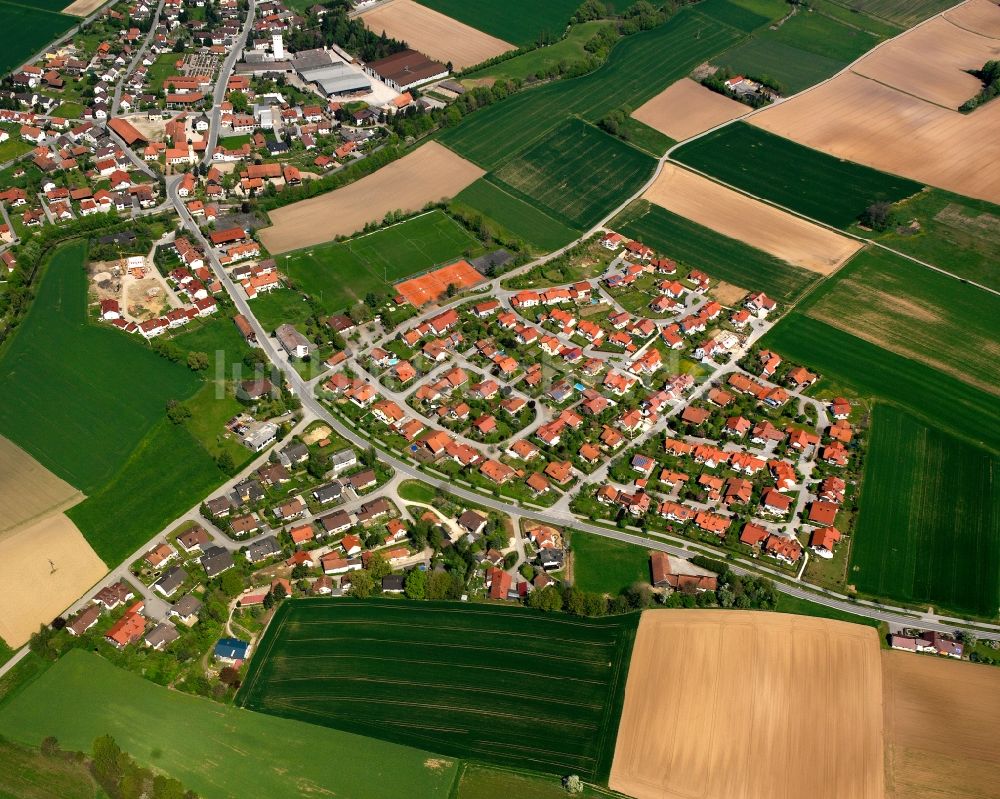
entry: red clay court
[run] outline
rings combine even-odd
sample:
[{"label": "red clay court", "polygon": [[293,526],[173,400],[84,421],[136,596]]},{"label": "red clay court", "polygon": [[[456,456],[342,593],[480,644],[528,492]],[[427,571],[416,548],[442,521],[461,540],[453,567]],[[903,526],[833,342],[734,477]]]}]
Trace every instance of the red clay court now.
[{"label": "red clay court", "polygon": [[457,262],[412,279],[396,284],[394,289],[416,308],[436,300],[445,295],[450,284],[460,291],[476,285],[484,280],[483,276],[465,260]]}]

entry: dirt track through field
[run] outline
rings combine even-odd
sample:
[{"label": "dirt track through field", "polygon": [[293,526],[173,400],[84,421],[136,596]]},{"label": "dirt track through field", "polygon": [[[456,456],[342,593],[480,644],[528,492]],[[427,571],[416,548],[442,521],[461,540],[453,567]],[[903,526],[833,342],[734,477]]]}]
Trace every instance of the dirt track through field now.
[{"label": "dirt track through field", "polygon": [[100,579],[108,570],[76,527],[64,514],[56,514],[15,531],[0,535],[0,617],[0,636],[13,648],[25,643],[41,624],[48,623]]},{"label": "dirt track through field", "polygon": [[795,265],[826,275],[836,270],[861,247],[860,243],[734,191],[673,164],[667,163],[654,184],[644,193],[643,198],[681,216]]},{"label": "dirt track through field", "polygon": [[367,28],[377,34],[384,32],[390,37],[406,42],[410,47],[444,63],[451,62],[456,70],[467,68],[516,48],[510,43],[489,35],[430,8],[410,0],[391,0],[360,16]]},{"label": "dirt track through field", "polygon": [[631,116],[677,141],[682,141],[718,125],[749,113],[750,107],[711,90],[687,77],[677,81],[634,111]]},{"label": "dirt track through field", "polygon": [[0,435],[0,534],[51,514],[63,511],[84,499],[84,495],[76,489],[49,471],[27,453]]},{"label": "dirt track through field", "polygon": [[859,625],[783,614],[702,610],[662,610],[643,613],[633,653],[609,787],[640,799],[878,799],[883,796],[882,675],[876,631]]},{"label": "dirt track through field", "polygon": [[329,241],[340,235],[350,235],[359,231],[369,222],[381,220],[389,211],[399,210],[411,212],[419,210],[428,203],[450,198],[483,175],[484,171],[436,142],[431,142],[357,181],[336,190],[271,211],[272,226],[259,231],[261,241],[273,255]]},{"label": "dirt track through field", "polygon": [[[956,109],[979,92],[982,86],[981,82],[965,70],[980,69],[986,62],[1000,57],[1000,40],[988,38],[956,25],[944,18],[936,18],[901,37],[878,48],[852,68],[854,72],[933,103]],[[1000,8],[995,13],[1000,18]]]},{"label": "dirt track through field", "polygon": [[[980,82],[962,73],[958,65],[976,57],[960,47],[928,40],[923,28],[933,31],[949,26],[948,39],[997,45],[1000,34],[1000,6],[990,0],[972,0],[947,12],[948,22],[937,20],[901,35],[862,59],[851,70],[786,102],[771,107],[747,119],[756,126],[823,152],[951,191],[1000,204],[1000,101],[994,100],[966,115],[924,100],[920,96],[963,102],[979,91]],[[879,80],[867,79],[863,74],[879,75]]]},{"label": "dirt track through field", "polygon": [[107,0],[77,0],[63,9],[61,13],[81,17],[85,17],[102,5]]},{"label": "dirt track through field", "polygon": [[1000,799],[1000,740],[995,732],[1000,713],[1000,669],[942,658],[890,651],[882,653],[886,746],[886,796],[892,799]]}]

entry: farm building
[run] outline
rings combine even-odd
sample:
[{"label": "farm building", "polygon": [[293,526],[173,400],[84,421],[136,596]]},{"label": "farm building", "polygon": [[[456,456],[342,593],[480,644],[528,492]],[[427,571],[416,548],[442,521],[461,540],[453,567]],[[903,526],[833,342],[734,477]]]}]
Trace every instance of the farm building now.
[{"label": "farm building", "polygon": [[403,51],[365,65],[365,71],[381,80],[392,88],[402,92],[429,82],[447,77],[449,72],[446,66],[414,50],[403,50]]}]

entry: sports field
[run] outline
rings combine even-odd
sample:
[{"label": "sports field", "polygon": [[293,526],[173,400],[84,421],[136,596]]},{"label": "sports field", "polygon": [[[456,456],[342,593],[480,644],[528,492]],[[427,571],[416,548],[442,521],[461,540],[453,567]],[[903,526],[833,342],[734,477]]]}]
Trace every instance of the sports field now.
[{"label": "sports field", "polygon": [[491,179],[502,188],[536,206],[569,226],[588,228],[598,222],[604,214],[623,202],[640,188],[652,173],[656,163],[653,158],[594,126],[575,118],[567,120],[543,138],[502,165],[491,175]]},{"label": "sports field", "polygon": [[783,356],[818,372],[832,389],[885,400],[902,408],[928,424],[996,453],[1000,453],[1000,427],[997,423],[997,402],[994,396],[915,360],[902,356],[800,313],[796,310],[785,317],[760,341],[761,346],[775,350]]},{"label": "sports field", "polygon": [[860,253],[831,280],[821,286],[797,310],[817,320],[883,348],[936,369],[1000,399],[1000,297],[915,264],[885,250],[869,249]]},{"label": "sports field", "polygon": [[876,631],[860,625],[774,613],[679,609],[646,611],[642,615],[632,661],[609,786],[636,799],[734,799],[772,799],[776,797],[824,799],[882,799],[884,778],[881,665]]},{"label": "sports field", "polygon": [[442,133],[441,142],[486,169],[495,169],[521,150],[538,143],[544,135],[564,123],[569,117],[578,116],[587,121],[597,122],[612,111],[624,107],[636,109],[676,80],[688,74],[694,67],[737,42],[744,34],[731,27],[719,23],[700,13],[693,6],[682,9],[663,25],[625,38],[615,47],[602,67],[582,77],[558,81],[516,95],[464,118],[461,124]]},{"label": "sports field", "polygon": [[625,235],[642,241],[667,257],[675,259],[685,267],[702,269],[713,277],[750,290],[761,290],[780,302],[788,303],[796,298],[819,277],[816,273],[790,264],[747,245],[737,239],[729,238],[644,200],[639,200],[610,222],[609,227]]},{"label": "sports field", "polygon": [[725,53],[713,62],[739,72],[757,76],[766,76],[778,81],[784,95],[798,92],[832,75],[884,40],[884,36],[860,29],[864,21],[856,21],[851,26],[807,8],[801,8],[777,29],[767,29],[757,32],[751,40]]},{"label": "sports field", "polygon": [[848,579],[862,592],[909,602],[923,603],[994,618],[1000,606],[1000,493],[997,481],[1000,470],[1000,458],[923,424],[913,416],[881,403],[875,409]]},{"label": "sports field", "polygon": [[300,250],[278,257],[279,267],[291,280],[298,289],[314,298],[325,308],[332,312],[341,310],[363,300],[368,292],[387,293],[395,281],[458,259],[467,254],[476,255],[483,251],[482,245],[467,231],[442,211],[435,210],[388,227],[343,242],[326,244]]},{"label": "sports field", "polygon": [[251,660],[237,703],[248,708],[416,746],[430,746],[446,755],[558,774],[576,773],[589,780],[606,780],[638,614],[597,619],[534,612],[517,606],[393,600],[305,600],[283,603]]},{"label": "sports field", "polygon": [[3,23],[0,33],[0,75],[20,66],[48,43],[76,24],[78,20],[58,12],[62,4],[50,9],[46,3],[30,4],[26,2],[18,3],[0,0],[0,19]]},{"label": "sports field", "polygon": [[833,226],[843,228],[850,226],[871,203],[881,199],[894,202],[920,191],[921,184],[838,159],[738,121],[679,148],[671,157],[737,188]]},{"label": "sports field", "polygon": [[489,177],[484,177],[467,187],[452,200],[457,209],[466,208],[483,215],[513,235],[522,239],[537,250],[548,252],[558,249],[578,237],[579,231],[548,215],[491,181]]},{"label": "sports field", "polygon": [[15,741],[35,746],[46,736],[55,735],[63,749],[89,751],[94,738],[108,733],[141,764],[166,772],[205,799],[298,799],[303,796],[334,796],[340,799],[383,799],[387,796],[447,797],[458,768],[454,762],[427,752],[303,723],[255,713],[164,688],[115,666],[97,655],[76,648],[0,707],[0,733]]},{"label": "sports field", "polygon": [[162,417],[167,399],[183,400],[195,392],[201,380],[184,365],[172,363],[150,352],[145,344],[108,327],[87,322],[85,258],[86,246],[78,242],[60,247],[51,258],[39,282],[35,301],[0,359],[0,381],[4,386],[5,399],[0,405],[0,432],[32,455],[47,468],[88,494],[98,489],[124,464],[147,431]]},{"label": "sports field", "polygon": [[578,0],[546,0],[543,4],[530,0],[506,0],[502,4],[488,0],[417,0],[422,4],[466,24],[519,47],[534,44],[543,33],[553,40],[559,38],[567,26],[570,18],[579,6]]}]

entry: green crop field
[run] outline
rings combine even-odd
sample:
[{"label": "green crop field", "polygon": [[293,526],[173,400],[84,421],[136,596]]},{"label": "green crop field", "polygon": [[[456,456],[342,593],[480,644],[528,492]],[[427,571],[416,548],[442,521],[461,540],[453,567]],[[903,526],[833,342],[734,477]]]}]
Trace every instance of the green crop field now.
[{"label": "green crop field", "polygon": [[582,590],[616,595],[636,582],[649,583],[651,578],[649,552],[646,548],[598,535],[574,531],[570,541],[573,563],[573,585]]},{"label": "green crop field", "polygon": [[0,707],[0,733],[13,740],[36,747],[46,735],[55,735],[63,748],[89,751],[95,737],[110,733],[139,763],[166,772],[205,799],[299,799],[303,796],[335,796],[341,799],[383,799],[388,796],[447,797],[457,772],[457,764],[423,751],[308,724],[251,712],[161,687],[114,666],[94,653],[75,649]]},{"label": "green crop field", "polygon": [[783,0],[704,0],[697,5],[700,12],[724,24],[748,33],[764,25],[770,21],[779,19],[788,13],[789,7]]},{"label": "green crop field", "polygon": [[913,263],[894,253],[879,249],[860,251],[849,264],[810,295],[797,311],[892,352],[925,364],[995,396],[1000,405],[1000,352],[1000,297]]},{"label": "green crop field", "polygon": [[850,25],[815,11],[802,9],[776,29],[766,28],[756,33],[751,40],[719,56],[714,62],[738,72],[759,76],[766,76],[778,81],[784,94],[796,93],[831,76],[885,39],[885,34],[858,29],[864,20],[858,20]]},{"label": "green crop field", "polygon": [[[0,32],[0,74],[4,74],[20,66],[46,45],[68,30],[78,22],[77,18],[57,13],[58,8],[47,8],[51,3],[17,3],[0,0],[0,19],[4,23]],[[60,9],[69,3],[59,5]]]},{"label": "green crop field", "polygon": [[839,4],[851,10],[856,10],[878,18],[887,20],[903,27],[910,27],[930,17],[958,4],[959,0],[833,0]]},{"label": "green crop field", "polygon": [[581,231],[566,225],[512,194],[489,179],[485,177],[474,182],[453,198],[452,203],[458,210],[469,209],[485,216],[513,235],[522,239],[537,250],[548,252],[558,249],[578,237]]},{"label": "green crop field", "polygon": [[916,193],[922,188],[921,184],[836,158],[774,135],[745,123],[741,122],[729,125],[681,147],[672,154],[672,158],[747,192],[836,227],[848,228],[871,203],[878,200],[897,201]]},{"label": "green crop field", "polygon": [[576,773],[589,780],[606,781],[609,772],[638,614],[596,619],[535,612],[519,606],[395,600],[304,600],[283,603],[253,657],[237,702],[251,709],[348,730],[413,746],[427,746],[450,756],[559,774]]},{"label": "green crop field", "polygon": [[634,109],[707,60],[733,45],[744,36],[742,32],[709,18],[691,6],[680,10],[666,23],[653,29],[627,37],[617,44],[602,67],[582,77],[558,81],[519,93],[503,101],[465,117],[461,123],[441,134],[440,140],[452,149],[488,170],[495,169],[519,151],[535,144],[574,115],[595,123],[612,111],[624,107]]},{"label": "green crop field", "polygon": [[785,357],[820,373],[827,382],[864,397],[884,400],[908,411],[926,423],[996,453],[1000,453],[1000,426],[997,422],[997,403],[995,397],[919,362],[891,352],[794,310],[762,338],[759,345],[775,350]]},{"label": "green crop field", "polygon": [[0,379],[4,387],[4,400],[0,405],[0,432],[34,456],[48,468],[88,494],[99,488],[124,464],[147,431],[162,417],[167,399],[183,400],[195,393],[201,380],[183,364],[175,364],[151,352],[141,339],[87,321],[87,279],[83,265],[86,254],[85,244],[75,243],[58,248],[46,267],[30,310],[0,358]]},{"label": "green crop field", "polygon": [[577,0],[546,0],[542,3],[531,0],[505,0],[501,4],[490,0],[417,0],[422,4],[464,23],[517,46],[525,46],[535,43],[543,33],[552,39],[561,36],[568,24],[569,20],[580,4]]},{"label": "green crop field", "polygon": [[[279,257],[279,266],[298,289],[314,298],[325,308],[332,312],[342,310],[364,299],[368,292],[385,293],[391,291],[392,284],[420,272],[484,252],[483,246],[467,231],[441,210],[435,210],[391,226],[341,242],[331,243],[296,251]],[[258,305],[267,299],[262,297],[253,301]],[[265,312],[269,322],[277,321]]]},{"label": "green crop field", "polygon": [[[946,270],[958,276],[1000,290],[1000,206],[936,189],[928,189],[896,205],[896,210],[900,225],[884,233],[868,234],[881,243]],[[914,220],[919,223],[919,230],[909,228],[909,223]]]},{"label": "green crop field", "polygon": [[786,303],[792,302],[819,278],[817,274],[790,264],[754,248],[738,240],[729,238],[649,202],[640,200],[628,207],[608,225],[613,229],[639,240],[666,256],[676,260],[687,268],[700,268],[713,277],[750,290],[761,290],[777,300]]},{"label": "green crop field", "polygon": [[1000,470],[1000,458],[932,428],[893,407],[876,404],[852,553],[850,579],[862,592],[910,602],[925,603],[994,618],[1000,605],[1000,492],[996,481]]},{"label": "green crop field", "polygon": [[533,145],[512,158],[495,171],[491,178],[497,185],[539,207],[550,215],[570,226],[588,228],[597,223],[606,211],[618,205],[638,190],[652,173],[656,163],[653,158],[603,131],[578,119],[570,119]]}]

